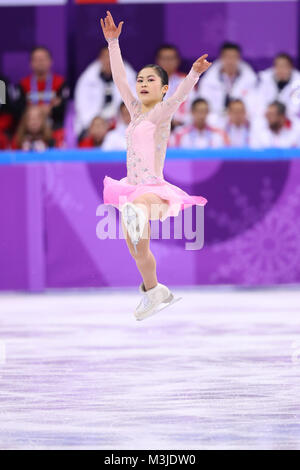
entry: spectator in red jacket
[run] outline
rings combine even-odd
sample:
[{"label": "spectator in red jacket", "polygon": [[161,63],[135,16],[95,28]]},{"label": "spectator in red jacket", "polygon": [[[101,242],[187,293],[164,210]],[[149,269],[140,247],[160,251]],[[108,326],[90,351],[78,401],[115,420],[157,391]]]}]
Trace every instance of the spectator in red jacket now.
[{"label": "spectator in red jacket", "polygon": [[32,74],[21,80],[20,85],[20,89],[21,93],[20,102],[21,111],[24,111],[27,104],[41,106],[44,112],[49,119],[49,123],[54,131],[63,127],[66,104],[69,97],[69,88],[63,77],[52,72],[52,57],[50,52],[47,48],[39,46],[33,49],[31,53],[31,64]]},{"label": "spectator in red jacket", "polygon": [[37,105],[31,105],[26,110],[21,120],[15,137],[12,143],[12,148],[27,151],[29,150],[42,151],[55,146],[55,142],[53,138],[52,131],[47,120],[47,116],[43,108]]},{"label": "spectator in red jacket", "polygon": [[9,141],[13,135],[16,127],[17,121],[17,114],[15,106],[15,101],[17,93],[16,88],[8,79],[0,74],[0,79],[4,84],[2,84],[2,92],[4,90],[4,102],[0,103],[0,149],[7,148]]},{"label": "spectator in red jacket", "polygon": [[7,137],[4,133],[0,131],[0,150],[4,150],[9,148],[9,142]]},{"label": "spectator in red jacket", "polygon": [[105,120],[99,116],[96,116],[92,121],[90,126],[87,132],[79,142],[79,147],[84,148],[101,147],[104,141],[106,135],[109,129],[109,123]]}]

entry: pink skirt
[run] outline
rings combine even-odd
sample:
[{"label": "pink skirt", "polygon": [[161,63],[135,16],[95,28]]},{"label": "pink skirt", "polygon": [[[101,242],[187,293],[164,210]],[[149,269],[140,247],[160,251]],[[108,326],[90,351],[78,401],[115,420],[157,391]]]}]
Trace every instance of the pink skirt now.
[{"label": "pink skirt", "polygon": [[125,202],[131,202],[139,196],[148,192],[156,194],[168,202],[167,206],[160,218],[161,222],[170,216],[177,216],[180,211],[193,205],[198,205],[203,206],[207,203],[207,199],[201,196],[194,196],[190,195],[176,186],[163,179],[160,179],[159,183],[152,184],[150,183],[140,183],[136,185],[129,184],[126,176],[119,181],[108,176],[105,176],[103,182],[104,187],[103,192],[103,203],[112,205],[120,210],[120,209]]}]

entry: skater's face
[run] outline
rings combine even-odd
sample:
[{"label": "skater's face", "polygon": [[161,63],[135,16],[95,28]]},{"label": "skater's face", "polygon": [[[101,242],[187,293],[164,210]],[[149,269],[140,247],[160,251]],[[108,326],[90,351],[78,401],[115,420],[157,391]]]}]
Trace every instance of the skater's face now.
[{"label": "skater's face", "polygon": [[177,71],[180,64],[180,60],[179,58],[176,50],[171,48],[165,48],[160,50],[158,54],[156,59],[156,63],[162,67],[167,72],[169,76],[173,74]]},{"label": "skater's face", "polygon": [[230,104],[228,109],[228,113],[229,119],[231,123],[237,126],[242,125],[245,123],[246,119],[246,112],[244,104],[241,102],[237,101]]},{"label": "skater's face", "polygon": [[160,76],[156,73],[155,69],[149,67],[141,70],[138,75],[136,81],[136,88],[137,94],[140,100],[143,104],[147,104],[160,102],[168,89],[168,85],[162,85],[162,81]]},{"label": "skater's face", "polygon": [[292,66],[288,60],[284,58],[278,58],[275,60],[274,67],[275,75],[277,80],[280,81],[287,81],[290,79],[292,72]]}]

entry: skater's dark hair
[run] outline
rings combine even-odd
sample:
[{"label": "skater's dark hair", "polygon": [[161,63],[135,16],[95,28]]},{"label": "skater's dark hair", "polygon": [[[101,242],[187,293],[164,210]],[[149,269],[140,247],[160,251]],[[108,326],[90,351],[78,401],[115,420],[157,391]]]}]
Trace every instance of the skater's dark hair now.
[{"label": "skater's dark hair", "polygon": [[292,58],[289,54],[285,53],[281,52],[283,53],[278,53],[275,57],[273,63],[274,61],[274,65],[277,59],[284,59],[288,61],[292,68],[293,67],[294,67],[293,59]]},{"label": "skater's dark hair", "polygon": [[275,106],[277,109],[278,114],[279,114],[283,116],[286,114],[286,105],[281,102],[277,100],[275,100],[269,104],[269,108],[271,106]]},{"label": "skater's dark hair", "polygon": [[[137,77],[141,71],[142,70],[146,68],[150,68],[154,69],[159,77],[161,78],[162,86],[167,85],[168,85],[169,81],[168,75],[166,71],[163,68],[156,64],[147,64],[138,72]],[[166,93],[163,96],[162,100],[163,100]]]},{"label": "skater's dark hair", "polygon": [[198,104],[204,104],[208,107],[209,107],[208,102],[206,99],[202,98],[198,98],[194,100],[191,105],[191,111],[193,111]]},{"label": "skater's dark hair", "polygon": [[236,43],[231,42],[227,41],[221,45],[220,52],[220,54],[227,50],[236,50],[241,56],[242,51],[240,46]]}]

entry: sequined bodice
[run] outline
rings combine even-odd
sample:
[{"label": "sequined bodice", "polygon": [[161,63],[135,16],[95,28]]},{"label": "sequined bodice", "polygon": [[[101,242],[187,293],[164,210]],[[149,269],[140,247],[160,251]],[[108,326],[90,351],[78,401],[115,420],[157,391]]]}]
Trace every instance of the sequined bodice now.
[{"label": "sequined bodice", "polygon": [[138,112],[132,120],[126,130],[127,152],[127,179],[130,184],[149,183],[154,184],[158,183],[163,177],[163,169],[168,140],[170,133],[170,121],[159,123],[153,123],[151,120],[151,111],[147,113]]},{"label": "sequined bodice", "polygon": [[156,104],[151,110],[146,113],[141,113],[141,102],[137,100],[131,91],[126,78],[126,72],[121,55],[118,38],[108,39],[108,46],[113,79],[131,116],[131,121],[126,130],[127,148],[127,181],[131,184],[158,184],[163,179],[163,169],[168,140],[170,133],[171,121],[172,117],[182,102],[186,100],[189,93],[198,81],[200,75],[192,67],[189,73],[181,82],[171,97]]}]

